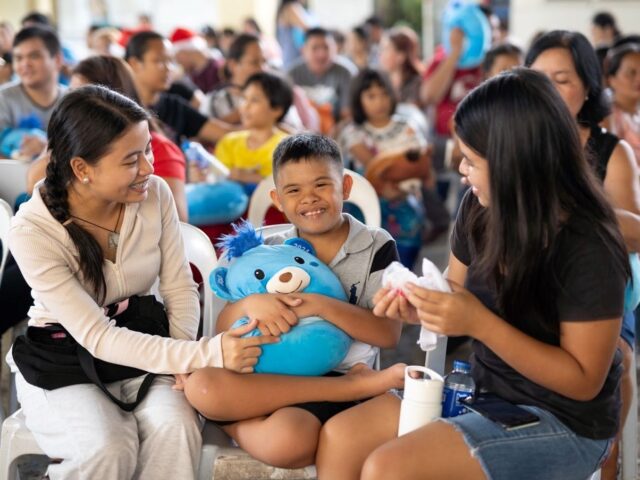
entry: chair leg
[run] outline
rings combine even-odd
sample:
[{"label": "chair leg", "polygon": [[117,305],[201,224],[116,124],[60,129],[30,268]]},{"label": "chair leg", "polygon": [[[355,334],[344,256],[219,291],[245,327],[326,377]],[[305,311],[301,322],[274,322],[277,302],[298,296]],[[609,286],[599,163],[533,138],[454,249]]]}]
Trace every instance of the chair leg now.
[{"label": "chair leg", "polygon": [[636,352],[633,353],[631,365],[631,371],[633,372],[632,393],[632,401],[622,433],[621,447],[622,451],[622,474],[621,476],[622,480],[636,480],[638,476],[638,396]]}]

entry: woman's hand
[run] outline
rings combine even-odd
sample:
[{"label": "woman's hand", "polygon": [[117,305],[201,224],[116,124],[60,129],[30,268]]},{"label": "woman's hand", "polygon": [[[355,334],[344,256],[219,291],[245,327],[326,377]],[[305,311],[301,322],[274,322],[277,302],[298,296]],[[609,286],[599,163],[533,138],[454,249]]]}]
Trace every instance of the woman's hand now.
[{"label": "woman's hand", "polygon": [[240,338],[257,327],[257,320],[252,320],[247,324],[223,333],[221,341],[222,346],[223,362],[224,368],[240,373],[252,373],[261,353],[261,345],[276,343],[279,341],[279,337],[269,336],[257,336],[245,338]]},{"label": "woman's hand", "polygon": [[416,311],[416,308],[409,303],[403,294],[388,288],[382,288],[376,292],[373,298],[375,306],[373,310],[374,315],[388,318],[412,324],[419,324],[420,320]]},{"label": "woman's hand", "polygon": [[449,336],[470,336],[476,339],[483,326],[483,321],[491,312],[471,293],[453,281],[449,281],[453,291],[449,293],[430,290],[411,284],[407,285],[408,294],[407,299],[416,309],[418,318],[424,327],[433,332]]},{"label": "woman's hand", "polygon": [[293,309],[301,304],[302,300],[286,294],[268,294],[254,294],[245,298],[243,306],[244,314],[252,321],[257,319],[257,325],[262,335],[267,336],[269,335],[278,336],[289,331],[291,327],[298,323],[298,316]]}]

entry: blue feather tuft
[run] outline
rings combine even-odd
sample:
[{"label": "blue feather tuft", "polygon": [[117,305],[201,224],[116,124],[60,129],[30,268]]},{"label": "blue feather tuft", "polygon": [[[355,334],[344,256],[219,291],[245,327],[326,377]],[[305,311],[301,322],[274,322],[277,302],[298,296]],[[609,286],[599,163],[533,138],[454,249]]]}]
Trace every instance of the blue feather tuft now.
[{"label": "blue feather tuft", "polygon": [[225,234],[220,237],[220,241],[215,246],[225,251],[225,255],[229,261],[234,258],[242,256],[246,252],[251,249],[264,244],[262,233],[256,231],[251,223],[245,220],[241,221],[232,225],[234,232],[233,234]]}]

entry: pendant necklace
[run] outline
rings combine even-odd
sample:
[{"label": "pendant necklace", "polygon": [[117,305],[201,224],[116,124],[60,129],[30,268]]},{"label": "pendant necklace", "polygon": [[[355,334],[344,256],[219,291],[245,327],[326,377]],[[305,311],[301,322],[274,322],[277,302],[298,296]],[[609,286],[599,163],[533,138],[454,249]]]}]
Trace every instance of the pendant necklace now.
[{"label": "pendant necklace", "polygon": [[[116,231],[122,215],[124,204],[121,202],[119,211],[118,216],[114,229],[109,229],[85,219],[78,217],[74,215],[69,215],[71,217],[106,231],[109,232],[107,239],[108,240],[107,245],[109,249],[115,249],[118,247],[119,239],[119,232]],[[69,220],[68,220],[62,225],[66,225]]]}]

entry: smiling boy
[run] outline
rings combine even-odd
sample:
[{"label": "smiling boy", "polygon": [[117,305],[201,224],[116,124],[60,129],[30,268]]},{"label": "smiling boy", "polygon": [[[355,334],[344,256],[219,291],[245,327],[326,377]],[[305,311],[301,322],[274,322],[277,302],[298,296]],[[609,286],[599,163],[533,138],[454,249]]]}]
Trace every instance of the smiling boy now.
[{"label": "smiling boy", "polygon": [[[374,316],[371,310],[374,293],[380,288],[383,269],[398,257],[395,242],[385,230],[365,225],[342,211],[343,202],[348,199],[353,179],[344,173],[339,149],[334,141],[321,135],[299,134],[282,140],[274,152],[273,171],[276,189],[271,192],[272,200],[293,225],[288,232],[265,239],[270,244],[282,243],[286,238],[297,236],[309,241],[315,249],[317,257],[328,265],[340,279],[350,303],[315,294],[254,294],[227,306],[218,317],[218,331],[227,330],[236,319],[245,316],[257,321],[262,334],[279,335],[289,330],[301,318],[317,315],[341,328],[355,340],[342,363],[325,377],[297,377],[270,375],[239,375],[219,369],[205,369],[192,374],[185,390],[188,400],[207,418],[232,421],[219,422],[242,448],[261,461],[278,467],[295,468],[314,464],[321,428],[329,418],[357,404],[357,400],[381,394],[402,383],[403,365],[397,365],[381,372],[371,370],[379,348],[394,348],[399,338],[401,326],[393,320]],[[255,352],[246,352],[247,356],[253,355],[244,372],[251,373],[256,361]]]}]

